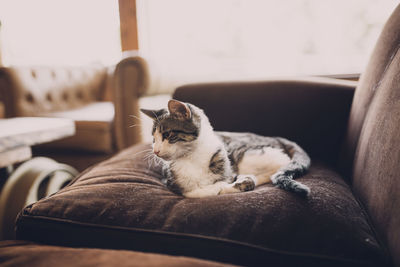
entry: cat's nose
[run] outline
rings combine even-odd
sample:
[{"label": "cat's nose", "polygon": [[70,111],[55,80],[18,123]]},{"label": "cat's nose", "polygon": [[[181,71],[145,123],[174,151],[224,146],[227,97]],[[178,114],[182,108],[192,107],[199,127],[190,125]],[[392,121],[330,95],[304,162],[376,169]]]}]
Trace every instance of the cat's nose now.
[{"label": "cat's nose", "polygon": [[160,152],[159,150],[154,150],[154,153],[158,156]]}]

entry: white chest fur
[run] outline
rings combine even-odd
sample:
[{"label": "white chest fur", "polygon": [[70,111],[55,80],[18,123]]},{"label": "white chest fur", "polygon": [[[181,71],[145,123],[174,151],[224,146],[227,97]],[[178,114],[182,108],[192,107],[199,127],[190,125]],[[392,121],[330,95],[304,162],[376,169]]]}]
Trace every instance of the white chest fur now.
[{"label": "white chest fur", "polygon": [[215,183],[221,177],[211,172],[209,165],[212,157],[218,149],[218,148],[223,146],[221,141],[214,133],[206,118],[202,118],[202,124],[201,131],[195,145],[194,146],[195,148],[189,156],[181,158],[171,163],[171,168],[175,176],[177,181],[185,191],[192,191]]},{"label": "white chest fur", "polygon": [[208,185],[213,184],[218,177],[209,170],[209,162],[211,156],[208,159],[199,157],[194,158],[190,157],[174,162],[171,166],[173,172],[179,185],[186,191],[191,191]]}]

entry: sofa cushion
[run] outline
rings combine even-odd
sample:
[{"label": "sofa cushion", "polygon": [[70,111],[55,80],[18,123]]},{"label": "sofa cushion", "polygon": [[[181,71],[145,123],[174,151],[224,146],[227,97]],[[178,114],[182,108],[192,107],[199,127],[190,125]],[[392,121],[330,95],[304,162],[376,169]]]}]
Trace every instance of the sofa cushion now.
[{"label": "sofa cushion", "polygon": [[82,266],[94,266],[99,267],[103,266],[107,267],[112,266],[141,266],[148,267],[171,266],[194,266],[205,266],[214,267],[233,266],[220,263],[208,261],[185,257],[176,257],[151,253],[146,253],[118,250],[91,249],[75,248],[70,248],[55,246],[48,246],[25,241],[2,241],[0,244],[0,262],[2,266],[36,267],[41,266],[47,266],[68,267],[73,266],[77,267]]},{"label": "sofa cushion", "polygon": [[68,118],[75,121],[76,129],[76,135],[44,145],[41,147],[64,148],[89,151],[110,153],[114,150],[113,137],[114,134],[112,125],[114,120],[114,105],[110,102],[96,102],[82,107],[66,111],[47,113],[40,114],[40,116],[53,117]]},{"label": "sofa cushion", "polygon": [[253,191],[198,199],[190,199],[174,194],[160,182],[161,174],[160,166],[148,159],[150,145],[142,144],[127,149],[115,156],[85,171],[68,186],[57,193],[25,208],[20,214],[16,224],[17,238],[60,245],[126,249],[192,256],[243,265],[262,265],[269,264],[283,266],[362,266],[371,265],[382,266],[385,262],[383,254],[362,208],[354,197],[349,187],[335,171],[321,163],[314,162],[308,174],[299,179],[311,188],[312,192],[308,200],[270,185],[263,185]]}]

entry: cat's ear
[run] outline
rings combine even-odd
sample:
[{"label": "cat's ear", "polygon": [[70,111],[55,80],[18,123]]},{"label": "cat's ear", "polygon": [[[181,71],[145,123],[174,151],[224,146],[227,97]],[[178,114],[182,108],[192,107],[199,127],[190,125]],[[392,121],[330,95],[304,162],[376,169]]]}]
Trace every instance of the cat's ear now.
[{"label": "cat's ear", "polygon": [[168,109],[170,113],[171,114],[179,118],[180,119],[190,119],[191,117],[191,112],[189,108],[185,103],[172,99],[168,101]]},{"label": "cat's ear", "polygon": [[149,117],[154,120],[157,120],[159,116],[163,115],[164,114],[167,112],[165,109],[156,110],[140,109],[140,111]]}]

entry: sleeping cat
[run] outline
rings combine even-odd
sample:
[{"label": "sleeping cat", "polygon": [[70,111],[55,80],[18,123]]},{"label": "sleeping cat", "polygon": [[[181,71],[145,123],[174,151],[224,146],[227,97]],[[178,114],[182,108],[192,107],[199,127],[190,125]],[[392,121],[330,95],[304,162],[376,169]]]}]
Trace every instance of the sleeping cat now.
[{"label": "sleeping cat", "polygon": [[160,158],[163,165],[163,182],[173,191],[186,197],[197,198],[252,190],[257,186],[270,182],[283,189],[297,193],[302,196],[307,197],[311,191],[308,187],[293,179],[305,173],[310,165],[310,157],[296,144],[283,138],[265,137],[250,133],[241,133],[219,132],[214,131],[207,117],[201,109],[191,104],[171,99],[168,103],[168,109],[150,110],[140,109],[143,113],[153,119],[153,152]]}]

